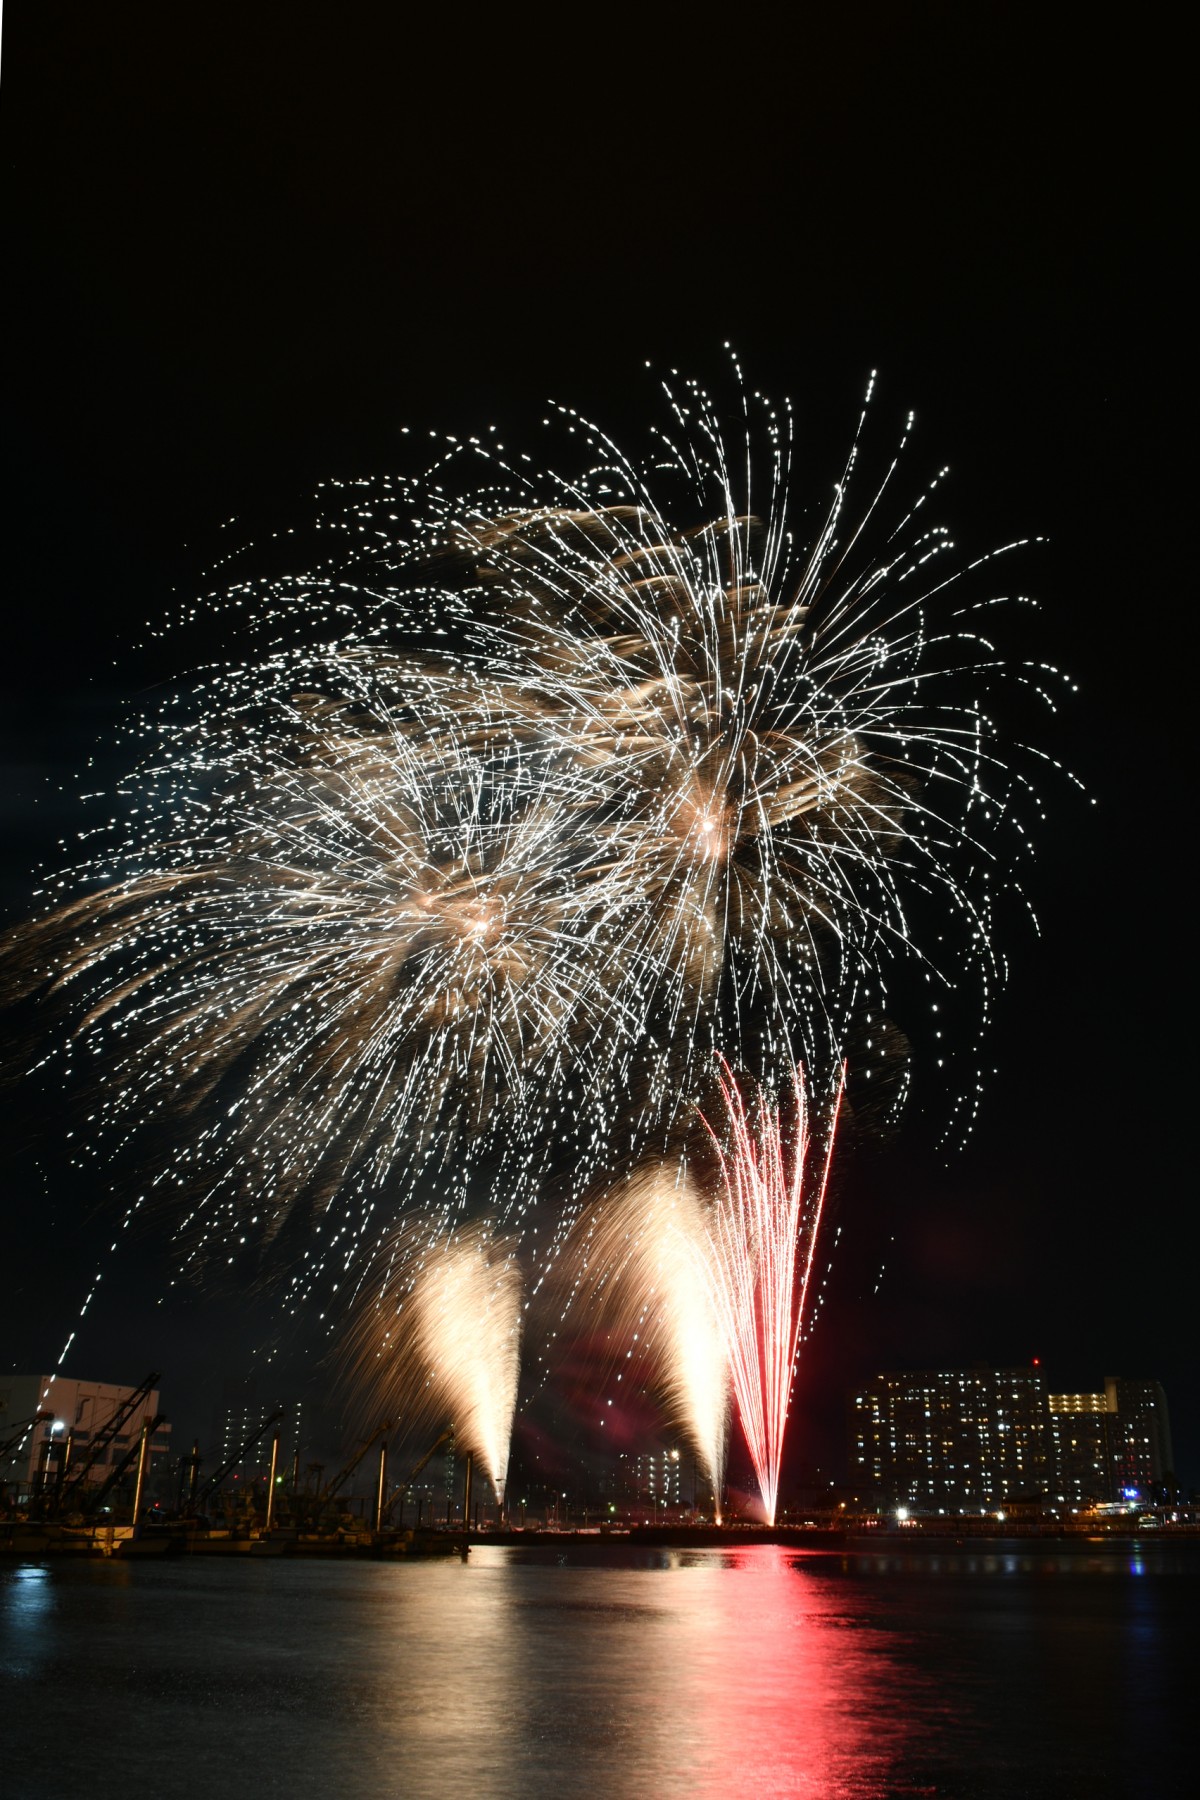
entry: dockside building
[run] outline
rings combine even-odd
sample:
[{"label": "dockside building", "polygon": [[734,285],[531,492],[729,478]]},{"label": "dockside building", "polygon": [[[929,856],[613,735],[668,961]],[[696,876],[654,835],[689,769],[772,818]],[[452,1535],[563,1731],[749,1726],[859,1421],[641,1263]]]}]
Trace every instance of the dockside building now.
[{"label": "dockside building", "polygon": [[1041,1497],[1077,1507],[1097,1502],[1148,1499],[1172,1474],[1172,1454],[1166,1398],[1158,1382],[1109,1376],[1100,1390],[1083,1393],[1048,1393],[1038,1365],[1011,1368],[884,1372],[855,1390],[849,1406],[850,1471],[853,1487],[877,1504],[923,1512],[1003,1511],[1011,1503]]}]

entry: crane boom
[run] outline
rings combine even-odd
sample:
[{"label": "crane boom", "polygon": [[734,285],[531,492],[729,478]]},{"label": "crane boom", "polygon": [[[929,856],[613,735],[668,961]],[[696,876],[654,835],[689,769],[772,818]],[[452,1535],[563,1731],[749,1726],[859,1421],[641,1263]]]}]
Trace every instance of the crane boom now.
[{"label": "crane boom", "polygon": [[69,1476],[58,1497],[58,1507],[63,1510],[68,1499],[79,1492],[86,1480],[88,1474],[101,1452],[117,1437],[137,1408],[149,1395],[161,1377],[160,1372],[152,1371],[126,1399],[117,1406],[105,1425],[92,1434],[85,1454]]},{"label": "crane boom", "polygon": [[[139,1455],[141,1443],[140,1433],[134,1440],[118,1463],[113,1465],[102,1484],[87,1497],[88,1510],[92,1511],[96,1510],[133,1461]],[[158,1414],[146,1420],[151,1437],[166,1420],[166,1415]]]},{"label": "crane boom", "polygon": [[235,1452],[197,1491],[192,1503],[195,1510],[199,1511],[203,1502],[218,1488],[220,1484],[271,1427],[283,1417],[285,1409],[280,1407],[268,1415],[253,1433],[248,1436]]},{"label": "crane boom", "polygon": [[50,1410],[40,1410],[33,1415],[19,1422],[18,1426],[14,1433],[0,1444],[0,1458],[4,1458],[21,1444],[31,1430],[41,1423],[51,1421],[57,1416]]},{"label": "crane boom", "polygon": [[384,1420],[375,1431],[360,1447],[338,1474],[320,1491],[319,1500],[322,1504],[331,1500],[357,1467],[369,1449],[384,1435],[391,1429],[391,1420]]},{"label": "crane boom", "polygon": [[439,1448],[454,1437],[454,1426],[451,1424],[441,1433],[419,1459],[410,1471],[406,1479],[395,1488],[382,1511],[381,1518],[389,1517],[394,1503],[402,1496],[406,1496],[415,1481]]}]

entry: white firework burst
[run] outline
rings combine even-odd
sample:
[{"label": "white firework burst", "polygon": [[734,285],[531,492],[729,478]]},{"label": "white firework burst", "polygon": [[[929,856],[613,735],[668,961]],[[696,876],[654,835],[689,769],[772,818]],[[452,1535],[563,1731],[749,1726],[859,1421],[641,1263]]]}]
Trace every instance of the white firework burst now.
[{"label": "white firework burst", "polygon": [[[895,966],[915,957],[934,984],[977,983],[982,1017],[1000,969],[992,917],[1038,795],[987,709],[996,684],[1011,677],[1045,688],[1046,670],[1006,664],[982,632],[987,557],[954,573],[945,532],[923,525],[927,489],[883,529],[899,453],[852,526],[848,499],[860,435],[817,529],[805,540],[789,496],[792,417],[752,396],[728,449],[714,405],[695,383],[668,389],[669,423],[640,462],[566,408],[558,412],[589,465],[567,480],[478,440],[448,447],[423,482],[358,485],[331,526],[338,553],[304,576],[225,590],[269,647],[207,676],[184,704],[150,724],[154,747],[128,785],[138,802],[103,854],[64,879],[43,917],[12,935],[6,961],[13,991],[64,1005],[105,1071],[99,1122],[132,1151],[155,1120],[173,1120],[151,1189],[171,1198],[191,1260],[235,1259],[243,1244],[293,1231],[292,1293],[342,1274],[414,1207],[451,1221],[483,1191],[490,1214],[515,1222],[548,1192],[564,1227],[588,1191],[687,1136],[717,1048],[776,1088],[801,1063],[822,1084],[857,1032],[867,1049],[851,1076],[877,1072]],[[958,1115],[969,1122],[978,1083],[961,1083]]]}]

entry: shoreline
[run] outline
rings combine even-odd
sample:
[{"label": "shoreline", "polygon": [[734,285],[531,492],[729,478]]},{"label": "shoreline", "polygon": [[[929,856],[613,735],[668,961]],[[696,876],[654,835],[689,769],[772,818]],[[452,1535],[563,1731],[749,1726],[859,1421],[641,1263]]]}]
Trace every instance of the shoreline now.
[{"label": "shoreline", "polygon": [[604,1550],[648,1549],[733,1551],[762,1545],[847,1555],[945,1553],[966,1550],[1047,1551],[1096,1555],[1162,1549],[1200,1551],[1200,1526],[1188,1524],[1095,1529],[1063,1528],[1060,1522],[1030,1523],[1003,1530],[940,1521],[910,1521],[876,1527],[659,1525],[562,1529],[538,1527],[496,1529],[399,1531],[382,1534],[202,1531],[162,1524],[137,1532],[129,1524],[71,1528],[48,1522],[16,1521],[0,1528],[0,1558],[22,1560],[217,1556],[265,1559],[348,1558],[385,1561],[468,1555],[472,1546]]}]

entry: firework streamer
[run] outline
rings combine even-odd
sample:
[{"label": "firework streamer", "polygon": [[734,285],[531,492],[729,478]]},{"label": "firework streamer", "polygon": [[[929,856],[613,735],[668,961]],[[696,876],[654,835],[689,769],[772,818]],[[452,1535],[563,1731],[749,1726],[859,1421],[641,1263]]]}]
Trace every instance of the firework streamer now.
[{"label": "firework streamer", "polygon": [[786,1424],[819,1228],[825,1201],[844,1079],[839,1081],[823,1166],[815,1193],[805,1194],[810,1138],[809,1102],[801,1070],[793,1074],[794,1142],[789,1156],[779,1109],[760,1089],[753,1118],[738,1085],[727,1066],[721,1084],[727,1115],[727,1146],[712,1132],[723,1184],[709,1226],[713,1299],[727,1345],[738,1414],[756,1474],[767,1524],[774,1525]]},{"label": "firework streamer", "polygon": [[377,1293],[357,1310],[347,1337],[346,1351],[354,1386],[410,1429],[453,1422],[456,1442],[474,1452],[491,1481],[499,1504],[503,1505],[520,1366],[522,1285],[513,1247],[483,1226],[469,1226],[432,1241],[411,1229],[394,1234],[386,1250]]},{"label": "firework streamer", "polygon": [[729,1360],[708,1265],[709,1229],[706,1205],[686,1169],[645,1165],[583,1217],[568,1243],[565,1260],[575,1292],[586,1291],[588,1313],[616,1347],[618,1359],[632,1359],[634,1345],[656,1381],[667,1418],[685,1433],[719,1507],[723,1483],[729,1413]]}]

